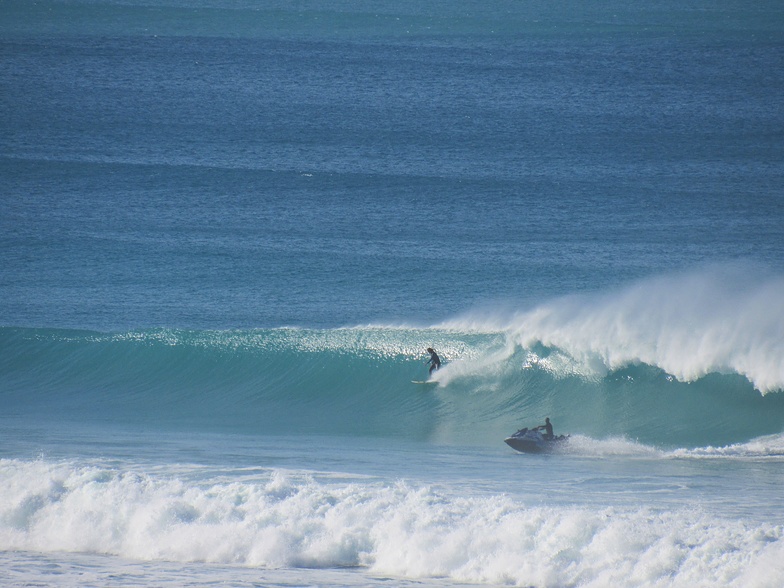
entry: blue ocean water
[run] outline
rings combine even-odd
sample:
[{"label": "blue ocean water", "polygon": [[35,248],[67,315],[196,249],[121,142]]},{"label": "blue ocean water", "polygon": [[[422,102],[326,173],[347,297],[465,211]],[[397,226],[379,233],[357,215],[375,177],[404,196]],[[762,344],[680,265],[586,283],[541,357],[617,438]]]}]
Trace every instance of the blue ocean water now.
[{"label": "blue ocean water", "polygon": [[[167,0],[153,5],[133,0],[1,0],[0,16],[0,584],[9,585],[447,586],[462,584],[538,586],[781,586],[784,580],[784,197],[784,8],[773,2],[666,2],[651,6],[596,1],[330,3],[239,0]],[[549,418],[570,441],[555,455],[521,455],[502,443],[506,435]],[[427,379],[426,347],[434,347],[445,361],[429,386],[411,382]]]}]

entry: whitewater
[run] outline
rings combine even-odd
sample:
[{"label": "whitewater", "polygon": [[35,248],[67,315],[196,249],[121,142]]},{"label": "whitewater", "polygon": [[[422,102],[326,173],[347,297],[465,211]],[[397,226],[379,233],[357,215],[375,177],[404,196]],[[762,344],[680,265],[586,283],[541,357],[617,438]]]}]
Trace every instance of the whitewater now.
[{"label": "whitewater", "polygon": [[[111,554],[136,562],[203,562],[232,568],[206,568],[193,579],[194,585],[202,575],[221,573],[235,579],[249,576],[235,569],[244,566],[263,570],[351,568],[362,572],[341,577],[340,583],[375,584],[378,578],[448,578],[450,582],[555,585],[777,585],[782,577],[782,526],[734,520],[709,513],[705,505],[667,510],[650,507],[540,504],[511,494],[462,495],[427,484],[371,479],[335,481],[331,475],[248,468],[231,471],[184,465],[173,475],[92,464],[40,461],[26,463],[3,459],[0,468],[7,490],[3,503],[3,549],[35,553]],[[634,488],[639,498],[673,488],[656,487],[655,472],[645,488]],[[540,463],[528,468],[528,476],[546,476],[550,468]],[[87,567],[101,567],[82,555],[62,558]],[[19,564],[3,573],[7,582],[23,576]],[[121,585],[121,578],[107,585]],[[261,577],[277,577],[263,571]]]}]

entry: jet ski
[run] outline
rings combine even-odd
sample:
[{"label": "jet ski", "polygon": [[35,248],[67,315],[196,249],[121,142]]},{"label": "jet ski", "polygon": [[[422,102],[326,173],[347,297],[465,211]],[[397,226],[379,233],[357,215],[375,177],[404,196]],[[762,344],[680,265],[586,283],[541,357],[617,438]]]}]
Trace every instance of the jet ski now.
[{"label": "jet ski", "polygon": [[518,431],[504,440],[507,445],[520,452],[529,453],[539,453],[552,451],[562,446],[569,436],[562,435],[552,438],[548,438],[539,431],[534,429],[523,428]]}]

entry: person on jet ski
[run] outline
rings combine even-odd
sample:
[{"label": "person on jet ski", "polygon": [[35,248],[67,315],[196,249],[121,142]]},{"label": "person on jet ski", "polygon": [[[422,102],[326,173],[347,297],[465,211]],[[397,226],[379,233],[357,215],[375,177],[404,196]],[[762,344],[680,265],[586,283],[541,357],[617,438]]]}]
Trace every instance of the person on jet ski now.
[{"label": "person on jet ski", "polygon": [[553,428],[548,416],[545,420],[545,424],[534,428],[535,432],[545,428],[545,434],[542,436],[546,439],[550,440],[554,439]]}]

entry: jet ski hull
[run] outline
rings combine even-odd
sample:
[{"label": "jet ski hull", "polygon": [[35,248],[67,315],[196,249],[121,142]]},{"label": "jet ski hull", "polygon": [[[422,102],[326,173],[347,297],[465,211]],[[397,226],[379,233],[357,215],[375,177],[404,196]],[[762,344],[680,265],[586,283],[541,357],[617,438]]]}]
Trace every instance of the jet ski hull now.
[{"label": "jet ski hull", "polygon": [[550,452],[562,446],[568,437],[562,435],[551,439],[547,439],[539,432],[526,429],[522,429],[516,433],[506,438],[505,443],[517,451],[525,453],[543,453]]}]

